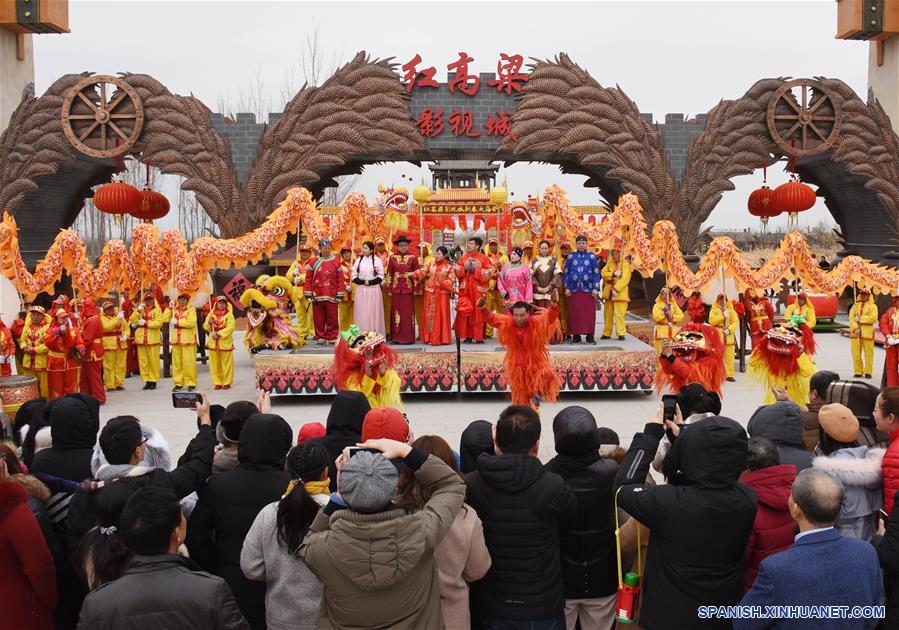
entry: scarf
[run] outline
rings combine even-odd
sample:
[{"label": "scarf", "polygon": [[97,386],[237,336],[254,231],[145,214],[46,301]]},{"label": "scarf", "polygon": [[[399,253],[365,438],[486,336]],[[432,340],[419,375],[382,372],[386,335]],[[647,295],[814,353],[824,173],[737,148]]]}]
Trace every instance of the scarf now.
[{"label": "scarf", "polygon": [[304,484],[304,488],[309,495],[322,494],[330,494],[330,478],[325,478],[324,480],[307,482]]}]

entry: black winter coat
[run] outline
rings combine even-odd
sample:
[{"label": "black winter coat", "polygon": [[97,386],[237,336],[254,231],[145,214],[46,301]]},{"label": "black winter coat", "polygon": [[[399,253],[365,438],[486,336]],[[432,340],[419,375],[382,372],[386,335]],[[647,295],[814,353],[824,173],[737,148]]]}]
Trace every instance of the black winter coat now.
[{"label": "black winter coat", "polygon": [[674,485],[649,485],[644,483],[660,440],[665,433],[662,424],[647,424],[643,433],[637,433],[619,471],[615,486],[623,486],[618,496],[619,506],[651,530],[642,586],[643,601],[639,622],[645,630],[732,628],[729,620],[700,620],[697,616],[698,605],[735,605],[741,599],[746,547],[756,513],[757,499],[752,489],[737,480],[746,463],[747,441],[745,432],[733,419],[710,417],[684,427],[668,456],[674,469],[679,471]]},{"label": "black winter coat", "polygon": [[336,469],[333,462],[347,446],[354,446],[361,441],[362,426],[366,415],[371,408],[366,396],[358,391],[343,390],[337,394],[331,406],[326,422],[326,435],[309,441],[311,443],[318,443],[324,446],[328,452],[330,460],[329,465],[330,491],[336,493]]},{"label": "black winter coat", "polygon": [[90,463],[99,430],[99,403],[94,397],[84,394],[71,394],[50,402],[44,411],[48,418],[51,429],[52,447],[36,453],[32,461],[31,470],[41,473],[77,482],[92,478],[92,473]]},{"label": "black winter coat", "polygon": [[201,571],[189,559],[174,555],[164,554],[155,556],[135,556],[126,573],[118,579],[100,586],[87,596],[82,607],[78,628],[88,630],[192,630],[203,628],[214,628],[218,630],[246,630],[250,627],[242,617],[227,583],[220,578]]},{"label": "black winter coat", "polygon": [[291,479],[284,469],[285,457],[292,443],[292,430],[280,416],[269,414],[255,414],[249,418],[241,431],[238,454],[239,464],[237,469],[215,475],[199,494],[199,499],[189,521],[186,541],[191,557],[205,570],[225,578],[233,592],[243,614],[253,628],[265,628],[265,583],[245,578],[240,566],[240,557],[245,537],[259,512],[268,504],[279,500]]},{"label": "black winter coat", "polygon": [[614,493],[618,464],[611,460],[601,458],[597,452],[590,455],[558,455],[546,464],[546,470],[559,475],[573,492],[576,505],[575,516],[561,529],[561,553],[563,577],[566,599],[582,599],[604,597],[614,594],[618,588],[615,531],[615,510]]},{"label": "black winter coat", "polygon": [[882,628],[899,628],[899,492],[897,492],[895,502],[885,529],[885,532],[877,548],[880,563],[883,570],[886,601],[886,617],[883,623]]},{"label": "black winter coat", "polygon": [[756,438],[768,438],[776,444],[779,454],[780,464],[794,464],[799,472],[812,466],[813,455],[810,451],[806,450],[801,408],[795,403],[791,401],[780,401],[769,405],[762,406],[754,412],[747,425],[747,429],[750,436]]},{"label": "black winter coat", "polygon": [[483,524],[485,539],[492,561],[492,566],[475,590],[476,604],[481,615],[494,619],[537,620],[550,618],[562,612],[564,599],[560,558],[559,529],[572,519],[576,508],[572,493],[559,476],[545,470],[538,458],[527,455],[506,455],[492,456],[484,454],[477,460],[478,470],[465,476],[467,488],[466,502],[476,510]]}]

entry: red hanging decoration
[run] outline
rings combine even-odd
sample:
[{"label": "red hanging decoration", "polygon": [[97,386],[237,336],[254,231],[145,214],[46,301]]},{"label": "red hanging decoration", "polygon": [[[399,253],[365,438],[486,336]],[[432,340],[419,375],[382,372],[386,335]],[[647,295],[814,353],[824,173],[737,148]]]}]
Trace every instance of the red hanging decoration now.
[{"label": "red hanging decoration", "polygon": [[141,193],[141,201],[137,208],[129,214],[142,221],[151,221],[162,218],[168,214],[170,209],[170,205],[168,199],[163,195],[146,187]]},{"label": "red hanging decoration", "polygon": [[460,228],[464,231],[468,231],[468,224],[466,215],[464,215],[460,214],[459,216],[458,214],[458,219]]},{"label": "red hanging decoration", "polygon": [[102,212],[115,215],[123,215],[133,213],[140,205],[142,201],[141,192],[133,186],[120,181],[114,181],[99,188],[94,192],[93,201],[96,208]]},{"label": "red hanging decoration", "polygon": [[777,208],[784,212],[793,214],[807,210],[813,207],[816,201],[816,195],[814,190],[809,186],[801,182],[796,174],[793,174],[790,181],[779,186],[774,190],[773,199]]},{"label": "red hanging decoration", "polygon": [[767,226],[768,219],[782,213],[781,209],[777,206],[774,196],[774,191],[764,185],[761,188],[757,189],[750,194],[747,204],[748,211],[753,216],[761,217],[762,226]]}]

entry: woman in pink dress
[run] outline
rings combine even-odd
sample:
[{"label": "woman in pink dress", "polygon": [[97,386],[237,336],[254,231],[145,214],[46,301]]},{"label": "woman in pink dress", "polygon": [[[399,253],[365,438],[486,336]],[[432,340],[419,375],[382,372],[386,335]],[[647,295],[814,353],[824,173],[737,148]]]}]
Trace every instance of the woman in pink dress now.
[{"label": "woman in pink dress", "polygon": [[510,262],[502,268],[497,281],[497,286],[503,301],[503,305],[507,313],[511,315],[511,307],[517,302],[531,303],[533,299],[533,286],[531,268],[522,262],[523,250],[519,247],[515,247],[510,250],[509,257]]},{"label": "woman in pink dress", "polygon": [[386,333],[382,292],[380,285],[384,278],[384,269],[382,261],[374,252],[374,243],[367,241],[362,245],[362,255],[353,263],[351,272],[353,285],[355,284],[353,307],[353,323],[360,329],[364,331],[373,331],[384,335]]}]

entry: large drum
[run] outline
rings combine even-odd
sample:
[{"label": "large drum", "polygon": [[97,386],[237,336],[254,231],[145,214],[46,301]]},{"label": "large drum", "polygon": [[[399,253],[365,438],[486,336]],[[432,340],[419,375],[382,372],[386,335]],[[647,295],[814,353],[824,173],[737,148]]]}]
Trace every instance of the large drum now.
[{"label": "large drum", "polygon": [[36,399],[40,397],[38,381],[34,376],[16,375],[14,376],[0,377],[0,400],[2,403],[3,411],[7,414],[11,421],[13,421],[17,412],[22,405],[30,400]]}]

